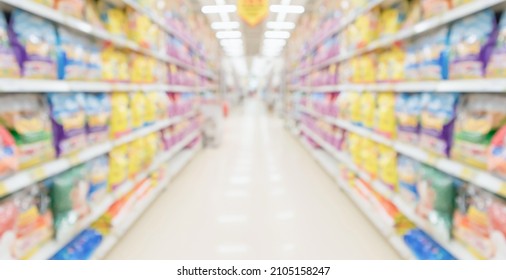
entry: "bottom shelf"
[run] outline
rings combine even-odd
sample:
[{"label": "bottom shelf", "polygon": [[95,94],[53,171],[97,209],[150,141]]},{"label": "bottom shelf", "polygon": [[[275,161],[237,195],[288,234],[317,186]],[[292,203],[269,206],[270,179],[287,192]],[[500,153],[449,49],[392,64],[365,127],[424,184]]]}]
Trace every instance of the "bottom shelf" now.
[{"label": "bottom shelf", "polygon": [[165,179],[159,183],[159,186],[140,203],[135,207],[130,215],[116,228],[108,235],[103,240],[99,246],[92,255],[91,259],[98,260],[105,258],[107,255],[128,231],[142,215],[153,203],[168,186],[173,179],[191,160],[202,148],[202,144],[200,141],[197,146],[190,150],[185,150],[181,152],[172,160],[167,163],[170,169]]}]

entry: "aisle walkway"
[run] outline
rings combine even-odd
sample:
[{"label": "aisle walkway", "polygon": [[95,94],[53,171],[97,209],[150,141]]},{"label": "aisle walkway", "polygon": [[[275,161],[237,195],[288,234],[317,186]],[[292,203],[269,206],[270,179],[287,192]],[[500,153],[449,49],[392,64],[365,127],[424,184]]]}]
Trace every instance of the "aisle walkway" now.
[{"label": "aisle walkway", "polygon": [[249,100],[242,112],[236,112],[225,124],[224,140],[220,149],[202,151],[175,180],[169,188],[141,218],[108,256],[109,259],[395,259],[400,258],[356,207],[284,128],[280,120],[269,118],[260,103]]}]

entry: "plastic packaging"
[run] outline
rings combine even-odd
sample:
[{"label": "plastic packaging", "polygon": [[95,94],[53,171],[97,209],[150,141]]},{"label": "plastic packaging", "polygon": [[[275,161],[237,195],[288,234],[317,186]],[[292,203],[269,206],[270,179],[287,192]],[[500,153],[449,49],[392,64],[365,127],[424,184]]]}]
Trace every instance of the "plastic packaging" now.
[{"label": "plastic packaging", "polygon": [[85,96],[86,126],[86,130],[87,140],[89,144],[94,144],[98,143],[103,142],[109,139],[109,130],[111,115],[111,103],[109,94],[103,93],[87,93]]},{"label": "plastic packaging", "polygon": [[15,56],[11,48],[10,43],[8,36],[8,26],[4,14],[0,9],[0,78],[16,78],[20,77],[20,69]]}]

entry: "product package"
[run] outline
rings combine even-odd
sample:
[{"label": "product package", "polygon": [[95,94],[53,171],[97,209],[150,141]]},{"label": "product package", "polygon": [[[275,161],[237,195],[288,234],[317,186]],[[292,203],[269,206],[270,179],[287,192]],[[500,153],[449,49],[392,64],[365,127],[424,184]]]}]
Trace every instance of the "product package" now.
[{"label": "product package", "polygon": [[418,67],[418,72],[420,80],[444,80],[448,78],[448,57],[449,53],[448,40],[449,29],[445,27],[430,32],[425,36],[420,39],[418,43],[421,47],[420,59]]},{"label": "product package", "polygon": [[421,66],[421,58],[422,58],[420,49],[421,49],[419,41],[412,41],[406,45],[405,51],[404,73],[405,79],[409,81],[417,81],[421,79],[422,75],[419,69]]},{"label": "product package", "polygon": [[397,137],[400,141],[408,143],[415,145],[419,143],[420,123],[420,117],[422,105],[421,102],[421,95],[417,93],[401,93],[396,95],[395,113],[397,126]]},{"label": "product package", "polygon": [[53,132],[53,142],[58,156],[69,154],[85,147],[87,143],[86,134],[86,114],[84,106],[84,94],[80,93],[47,93]]},{"label": "product package", "polygon": [[456,188],[464,183],[440,171],[425,165],[421,165],[419,181],[417,185],[417,192],[419,196],[419,202],[416,209],[416,213],[424,219],[431,223],[434,229],[434,233],[440,236],[446,240],[450,239],[452,225],[452,221],[455,204]]},{"label": "product package", "polygon": [[390,92],[377,93],[377,108],[376,112],[374,130],[380,134],[388,138],[395,138],[396,134],[396,108],[395,110],[396,102],[396,97],[394,93]]},{"label": "product package", "polygon": [[109,139],[109,128],[111,116],[111,103],[109,94],[103,93],[85,93],[86,127],[87,142],[92,145],[98,143],[103,142]]},{"label": "product package", "polygon": [[0,220],[0,259],[27,259],[32,255],[46,242],[53,236],[53,218],[50,208],[50,201],[46,188],[38,185],[33,185],[0,201],[0,212],[2,216]]},{"label": "product package", "polygon": [[504,109],[506,105],[506,98],[501,95],[485,94],[466,94],[461,99],[458,111],[454,134],[454,140],[451,152],[452,159],[453,158],[479,168],[486,169],[487,165],[487,154],[493,137],[498,130],[506,124],[506,113]]},{"label": "product package", "polygon": [[109,154],[109,160],[110,164],[109,173],[108,183],[111,190],[114,190],[120,185],[127,180],[128,176],[128,166],[129,162],[128,153],[128,145],[122,145],[114,148]]},{"label": "product package", "polygon": [[83,19],[84,10],[85,4],[85,0],[56,0],[56,9],[61,12],[65,14],[79,19]]},{"label": "product package", "polygon": [[449,79],[464,79],[483,78],[485,75],[487,64],[493,50],[497,36],[497,26],[493,10],[486,10],[482,12],[465,18],[453,24],[451,28],[450,36],[449,75]]},{"label": "product package", "polygon": [[86,38],[85,38],[79,34],[64,27],[58,27],[58,44],[59,48],[58,55],[58,73],[59,79],[66,80],[82,80],[86,78],[87,74],[88,66],[86,62],[86,59],[89,55],[86,48]]},{"label": "product package", "polygon": [[418,260],[455,260],[455,257],[448,252],[440,245],[435,241],[428,234],[423,231],[419,229],[413,229],[408,232],[403,238],[406,244],[411,250]]},{"label": "product package", "polygon": [[499,23],[498,29],[498,33],[497,40],[488,63],[486,75],[489,78],[502,78],[506,77],[506,65],[503,63],[506,59],[506,13],[504,10]]},{"label": "product package", "polygon": [[97,1],[95,0],[86,0],[85,2],[84,13],[85,21],[89,23],[96,28],[103,30],[105,30],[105,28],[104,24],[101,20],[99,11],[98,10]]},{"label": "product package", "polygon": [[456,199],[456,209],[454,217],[454,222],[453,233],[455,238],[461,242],[477,257],[481,259],[502,259],[506,258],[506,225],[505,221],[506,215],[506,200],[498,198],[482,189],[471,185],[467,185],[458,189],[458,195]]},{"label": "product package", "polygon": [[418,172],[420,169],[420,163],[415,160],[405,156],[399,155],[397,162],[397,170],[399,186],[399,193],[402,198],[408,203],[412,205],[416,205],[419,199],[417,188],[418,180],[419,176]]},{"label": "product package", "polygon": [[88,202],[89,184],[87,180],[87,169],[86,165],[79,165],[54,177],[48,179],[43,183],[50,188],[51,201],[54,218],[54,224],[56,239],[58,240],[66,237],[73,232],[79,221],[80,221],[89,214],[90,210]]},{"label": "product package", "polygon": [[111,95],[111,119],[110,132],[112,138],[118,138],[127,134],[131,131],[132,127],[131,121],[130,101],[129,94],[124,92],[113,92]]},{"label": "product package", "polygon": [[361,125],[367,128],[369,128],[373,129],[375,125],[376,107],[377,109],[376,103],[377,105],[377,96],[375,93],[369,92],[365,92],[360,95],[361,116],[362,114],[361,121]]},{"label": "product package", "polygon": [[0,122],[11,134],[14,137],[19,154],[19,163],[21,169],[28,168],[43,162],[49,161],[55,157],[55,150],[53,146],[53,137],[49,115],[49,111],[45,97],[40,94],[20,94],[0,96]]},{"label": "product package", "polygon": [[9,29],[9,38],[14,52],[21,70],[23,78],[42,79],[57,79],[57,57],[56,59],[57,38],[54,25],[48,21],[23,11],[16,9],[11,14]]},{"label": "product package", "polygon": [[59,251],[56,255],[51,258],[51,260],[86,260],[90,259],[95,251],[101,243],[103,239],[103,235],[94,229],[86,229],[78,234],[72,241]]},{"label": "product package", "polygon": [[132,127],[133,129],[137,129],[142,127],[146,124],[145,120],[146,100],[145,94],[142,92],[135,92],[130,94],[130,109],[131,113]]},{"label": "product package", "polygon": [[86,70],[85,79],[89,81],[102,81],[102,53],[100,44],[96,40],[85,40],[85,45],[87,57],[85,57]]},{"label": "product package", "polygon": [[118,8],[106,1],[98,1],[98,10],[100,14],[101,21],[105,24],[107,31],[113,35],[127,38],[125,37],[128,35],[126,30],[128,23],[125,11],[122,9]]},{"label": "product package", "polygon": [[20,78],[20,69],[15,56],[11,48],[10,43],[8,36],[8,28],[4,13],[0,9],[0,78]]},{"label": "product package", "polygon": [[428,151],[437,155],[445,156],[449,156],[453,140],[453,134],[457,111],[456,110],[460,95],[455,93],[423,93],[421,99],[422,106],[421,115],[420,146]]},{"label": "product package", "polygon": [[362,168],[373,178],[378,178],[379,161],[379,157],[380,159],[379,153],[378,144],[371,140],[367,138],[363,138],[361,142],[361,158]]},{"label": "product package", "polygon": [[431,18],[435,16],[443,14],[451,10],[451,0],[421,0],[421,4],[423,16],[426,19]]},{"label": "product package", "polygon": [[86,163],[87,171],[87,179],[89,183],[89,191],[87,195],[88,202],[91,204],[95,204],[100,203],[108,192],[108,184],[109,164],[109,160],[108,156],[104,155],[91,160]]},{"label": "product package", "polygon": [[506,179],[506,126],[503,126],[495,135],[492,139],[490,147],[488,151],[488,157],[487,162],[488,170]]},{"label": "product package", "polygon": [[14,139],[10,132],[4,127],[0,125],[0,178],[4,177],[13,173],[19,169],[19,153]]},{"label": "product package", "polygon": [[402,0],[393,4],[386,8],[381,11],[380,24],[380,31],[381,35],[386,37],[391,36],[395,34],[399,31],[406,20],[409,6],[409,0]]},{"label": "product package", "polygon": [[390,147],[383,145],[378,144],[378,157],[379,155],[378,163],[379,169],[378,176],[381,181],[385,184],[393,191],[397,190],[398,181],[397,164],[397,154],[395,150]]}]

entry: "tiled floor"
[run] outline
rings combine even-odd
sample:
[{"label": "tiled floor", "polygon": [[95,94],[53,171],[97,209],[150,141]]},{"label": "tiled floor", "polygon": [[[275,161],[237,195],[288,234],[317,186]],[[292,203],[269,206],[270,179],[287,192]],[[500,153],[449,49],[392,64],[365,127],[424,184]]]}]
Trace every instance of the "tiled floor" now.
[{"label": "tiled floor", "polygon": [[269,117],[259,101],[249,101],[240,112],[236,112],[226,121],[223,142],[219,149],[205,150],[198,155],[133,227],[108,256],[109,259],[399,259],[397,254],[348,198],[284,128],[281,120]]}]

